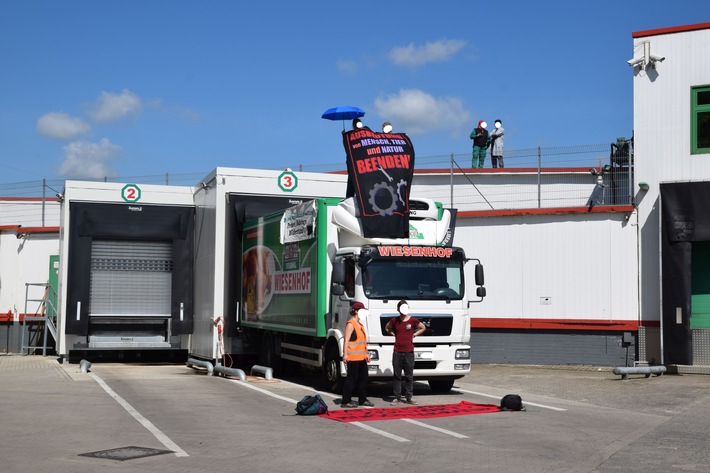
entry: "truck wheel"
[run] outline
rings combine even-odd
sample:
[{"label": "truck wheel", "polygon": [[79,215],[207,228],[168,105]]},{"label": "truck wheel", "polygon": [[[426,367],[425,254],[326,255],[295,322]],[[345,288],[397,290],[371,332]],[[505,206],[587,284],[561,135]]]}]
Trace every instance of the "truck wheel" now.
[{"label": "truck wheel", "polygon": [[326,349],[325,356],[325,361],[324,368],[326,380],[331,391],[338,394],[342,392],[343,383],[343,379],[340,373],[340,357],[338,349],[331,343]]},{"label": "truck wheel", "polygon": [[454,380],[432,380],[427,381],[432,391],[439,393],[445,393],[449,392],[452,388],[454,384]]}]

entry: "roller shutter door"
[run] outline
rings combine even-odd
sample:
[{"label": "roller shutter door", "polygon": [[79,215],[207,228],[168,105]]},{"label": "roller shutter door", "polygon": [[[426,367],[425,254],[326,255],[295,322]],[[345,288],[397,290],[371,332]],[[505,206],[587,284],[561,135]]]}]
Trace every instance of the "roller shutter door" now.
[{"label": "roller shutter door", "polygon": [[121,316],[140,317],[171,316],[171,294],[173,265],[172,256],[172,242],[164,241],[97,240],[92,241],[91,252],[90,301],[89,311],[91,317],[112,317]]}]

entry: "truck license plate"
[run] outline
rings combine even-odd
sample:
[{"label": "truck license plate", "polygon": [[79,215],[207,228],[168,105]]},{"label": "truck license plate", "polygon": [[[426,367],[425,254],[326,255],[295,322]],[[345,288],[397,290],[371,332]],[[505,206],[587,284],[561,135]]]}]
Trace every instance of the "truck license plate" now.
[{"label": "truck license plate", "polygon": [[415,352],[415,359],[431,359],[434,357],[433,356],[432,352]]}]

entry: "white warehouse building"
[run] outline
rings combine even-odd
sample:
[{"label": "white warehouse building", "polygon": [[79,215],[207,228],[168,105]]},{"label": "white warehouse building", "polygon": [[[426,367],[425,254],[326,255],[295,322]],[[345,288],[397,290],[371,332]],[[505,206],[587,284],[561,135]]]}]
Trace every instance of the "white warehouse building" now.
[{"label": "white warehouse building", "polygon": [[[472,356],[473,363],[579,364],[612,366],[640,364],[663,364],[698,369],[710,364],[710,302],[710,273],[703,270],[710,260],[710,218],[703,215],[702,204],[710,201],[710,164],[702,160],[710,153],[710,63],[703,60],[710,55],[710,23],[633,33],[634,138],[621,153],[612,153],[596,168],[416,169],[411,195],[432,198],[458,210],[454,243],[485,264],[488,295],[481,303],[471,304]],[[22,199],[0,200],[0,258],[0,314],[7,314],[0,324],[0,350],[16,351],[17,322],[23,317],[25,283],[48,279],[49,256],[59,254],[59,201],[48,199],[50,211],[30,215],[16,210]],[[196,218],[195,229],[206,219],[218,221],[211,204],[200,201],[204,189],[199,182],[193,187],[167,189],[158,199],[159,186],[146,186],[146,205],[171,205],[165,198],[179,193],[181,206]],[[71,195],[93,195],[91,202],[122,205],[117,193],[127,184],[70,182]],[[200,251],[224,252],[217,244],[195,251],[191,301],[204,289],[203,278],[215,279],[223,269],[206,275]],[[295,173],[302,182],[331,182],[328,193],[344,197],[345,179],[317,173]],[[242,174],[272,180],[279,172],[219,168],[202,181]],[[224,312],[224,295],[217,290],[209,307],[191,306],[196,320]],[[212,328],[191,323],[175,323],[174,331],[190,345],[191,335]],[[214,201],[224,206],[221,196]]]}]

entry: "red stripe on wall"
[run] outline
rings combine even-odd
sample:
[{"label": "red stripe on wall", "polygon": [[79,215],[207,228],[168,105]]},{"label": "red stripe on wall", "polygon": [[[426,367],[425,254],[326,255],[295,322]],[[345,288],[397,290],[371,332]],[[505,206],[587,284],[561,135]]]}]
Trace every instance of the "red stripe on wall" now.
[{"label": "red stripe on wall", "polygon": [[17,201],[18,202],[34,202],[49,201],[53,202],[59,200],[55,197],[48,197],[44,198],[40,197],[0,197],[0,201],[13,202]]},{"label": "red stripe on wall", "polygon": [[458,211],[458,217],[487,217],[510,216],[535,215],[579,214],[590,213],[624,213],[633,212],[635,207],[631,205],[608,205],[604,206],[600,205],[592,207],[574,207],[552,208],[517,209],[497,210],[469,211]]},{"label": "red stripe on wall", "polygon": [[55,226],[51,227],[22,227],[18,228],[18,232],[23,233],[57,233],[61,230],[59,226]]},{"label": "red stripe on wall", "polygon": [[706,29],[710,29],[710,23],[700,23],[694,24],[681,26],[671,27],[633,32],[632,35],[633,38],[640,38],[644,37],[683,32],[701,30]]},{"label": "red stripe on wall", "polygon": [[19,225],[5,225],[0,227],[0,231],[14,231],[17,233],[57,233],[61,230],[59,226],[33,227],[23,227]]},{"label": "red stripe on wall", "polygon": [[[0,323],[14,322],[14,315],[11,310],[6,313],[0,313]],[[18,313],[19,321],[19,322],[23,322],[25,317],[25,314],[20,313],[19,315]],[[39,314],[28,314],[28,316],[39,316]]]},{"label": "red stripe on wall", "polygon": [[600,331],[637,331],[639,326],[638,321],[608,321],[577,319],[523,319],[501,318],[471,318],[471,329],[506,329],[555,330],[577,330]]},{"label": "red stripe on wall", "polygon": [[[527,168],[455,168],[453,174],[505,174],[528,173],[538,173],[538,168],[532,167]],[[540,171],[543,174],[558,173],[572,173],[589,174],[590,167],[550,167],[546,168],[541,168]],[[424,168],[414,170],[414,175],[439,174],[451,174],[451,168]],[[330,174],[336,174],[343,175],[347,174],[347,170],[331,171]]]}]

